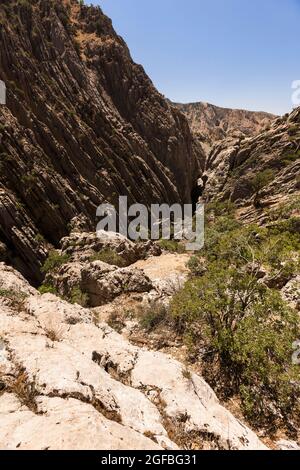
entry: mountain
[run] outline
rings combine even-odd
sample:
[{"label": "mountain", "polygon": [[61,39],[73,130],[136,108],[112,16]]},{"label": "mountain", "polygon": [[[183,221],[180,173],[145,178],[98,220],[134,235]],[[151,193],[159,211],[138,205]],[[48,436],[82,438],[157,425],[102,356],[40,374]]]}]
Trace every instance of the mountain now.
[{"label": "mountain", "polygon": [[277,117],[271,114],[263,112],[255,112],[237,109],[231,109],[219,107],[208,103],[199,102],[195,103],[184,104],[174,103],[175,106],[187,116],[191,128],[195,136],[203,143],[206,148],[211,146],[217,141],[223,140],[224,138],[238,136],[242,135],[247,136],[252,136],[258,133],[269,125]]},{"label": "mountain", "polygon": [[[230,200],[239,206],[248,208],[243,212],[251,214],[252,210],[249,206],[256,206],[258,213],[262,213],[264,207],[269,207],[296,198],[300,191],[300,107],[291,113],[277,119],[271,123],[270,127],[253,137],[242,137],[238,139],[228,138],[214,145],[205,162],[203,197],[207,200]],[[259,192],[259,204],[254,203]]]},{"label": "mountain", "polygon": [[[0,6],[0,78],[7,86],[7,104],[0,109],[0,449],[185,450],[230,450],[299,449],[300,435],[298,369],[299,296],[300,198],[300,107],[284,117],[218,108],[208,104],[173,105],[156,90],[141,66],[132,61],[129,50],[99,7],[86,7],[81,0],[2,0]],[[128,195],[130,203],[167,203],[206,202],[205,245],[201,251],[187,252],[185,240],[131,241],[119,233],[95,231],[97,206],[105,201],[117,205],[119,195]]]},{"label": "mountain", "polygon": [[[300,108],[296,109],[289,114],[279,117],[266,113],[222,108],[205,103],[194,103],[190,104],[175,104],[176,107],[186,115],[196,139],[200,142],[206,155],[204,170],[200,179],[202,199],[207,202],[228,200],[243,208],[240,215],[246,220],[266,220],[266,213],[263,209],[278,205],[297,196],[300,190],[299,176],[300,172]],[[260,204],[254,204],[259,192]]]},{"label": "mountain", "polygon": [[142,67],[133,62],[126,44],[115,32],[110,21],[98,7],[88,7],[75,0],[3,0],[0,5],[0,79],[5,82],[7,89],[7,106],[0,106],[0,226],[1,258],[9,261],[33,282],[40,282],[42,278],[40,270],[49,248],[58,245],[60,239],[69,233],[69,227],[74,217],[81,213],[89,228],[94,230],[97,205],[107,201],[116,204],[119,195],[128,195],[130,201],[148,204],[156,202],[189,202],[204,158],[202,151],[192,135],[185,117],[174,107],[169,104],[155,88]]}]

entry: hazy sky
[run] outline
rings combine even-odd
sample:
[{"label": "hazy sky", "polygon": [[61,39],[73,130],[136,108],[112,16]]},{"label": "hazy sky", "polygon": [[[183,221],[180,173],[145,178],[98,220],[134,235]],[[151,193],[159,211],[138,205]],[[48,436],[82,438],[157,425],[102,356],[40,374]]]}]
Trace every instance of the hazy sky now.
[{"label": "hazy sky", "polygon": [[263,110],[279,114],[283,114],[291,109],[292,81],[300,79],[300,0],[94,0],[112,20],[116,30],[126,41],[136,62],[141,63],[159,91],[172,100],[181,102],[204,101],[223,106],[256,110]]}]

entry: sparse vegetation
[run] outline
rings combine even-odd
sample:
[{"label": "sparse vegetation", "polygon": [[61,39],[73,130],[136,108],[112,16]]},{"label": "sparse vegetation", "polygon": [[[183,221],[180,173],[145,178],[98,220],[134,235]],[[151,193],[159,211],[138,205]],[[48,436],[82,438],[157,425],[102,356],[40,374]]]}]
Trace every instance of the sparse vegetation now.
[{"label": "sparse vegetation", "polygon": [[28,296],[24,293],[19,291],[11,290],[4,289],[0,287],[0,297],[5,298],[8,302],[10,306],[18,311],[21,311],[24,306],[24,303],[27,297]]},{"label": "sparse vegetation", "polygon": [[47,337],[48,338],[53,342],[60,342],[62,338],[62,328],[52,326],[50,327],[45,329],[45,333]]},{"label": "sparse vegetation", "polygon": [[159,325],[166,321],[168,317],[169,313],[168,308],[164,304],[157,302],[152,302],[147,306],[140,309],[139,318],[139,322],[142,328],[149,332],[156,328]]},{"label": "sparse vegetation", "polygon": [[72,302],[70,303],[82,305],[80,306],[85,307],[88,305],[88,295],[81,290],[79,286],[73,288],[70,295],[70,300]]},{"label": "sparse vegetation", "polygon": [[68,262],[70,258],[70,256],[66,254],[61,255],[58,251],[54,250],[52,252],[51,250],[42,268],[42,272],[45,273],[49,273],[57,271],[60,267]]},{"label": "sparse vegetation", "polygon": [[17,396],[21,403],[21,404],[25,406],[32,411],[37,414],[38,412],[36,401],[36,397],[39,395],[36,389],[35,378],[30,379],[27,373],[20,365],[14,378],[13,376],[9,382],[5,383],[5,391],[12,393]]},{"label": "sparse vegetation", "polygon": [[[292,364],[292,344],[298,336],[300,324],[299,315],[284,302],[278,289],[299,272],[300,235],[289,228],[285,231],[274,231],[273,227],[263,228],[256,226],[241,226],[231,214],[227,215],[221,210],[214,223],[206,227],[206,245],[200,256],[205,256],[207,271],[198,270],[199,257],[191,258],[189,265],[193,276],[173,298],[169,313],[173,318],[172,326],[181,334],[190,351],[190,359],[203,363],[203,372],[207,380],[225,399],[236,395],[240,398],[243,410],[248,419],[257,425],[267,426],[270,430],[281,424],[288,426],[290,430],[296,428],[298,424],[300,391],[297,380],[300,371]],[[260,279],[265,276],[265,283]]]},{"label": "sparse vegetation", "polygon": [[108,264],[113,265],[120,267],[124,267],[126,265],[125,261],[122,257],[122,256],[117,253],[113,250],[108,248],[106,248],[97,253],[90,258],[90,262],[97,261],[101,261]]},{"label": "sparse vegetation", "polygon": [[42,284],[38,289],[38,290],[41,294],[45,294],[49,293],[54,295],[58,295],[58,293],[56,289],[52,286],[48,284]]},{"label": "sparse vegetation", "polygon": [[261,197],[261,192],[267,185],[271,183],[274,178],[274,171],[270,169],[268,169],[263,171],[256,174],[253,178],[251,183],[254,191],[255,192],[254,197],[254,201],[253,203],[255,207],[260,207]]},{"label": "sparse vegetation", "polygon": [[174,240],[166,240],[164,239],[159,241],[159,245],[163,250],[168,251],[172,253],[183,253],[185,252],[185,248],[183,244],[181,242]]},{"label": "sparse vegetation", "polygon": [[205,274],[206,270],[205,261],[198,256],[192,256],[189,260],[187,264],[187,266],[189,269],[193,277],[194,276],[200,276],[204,274]]}]

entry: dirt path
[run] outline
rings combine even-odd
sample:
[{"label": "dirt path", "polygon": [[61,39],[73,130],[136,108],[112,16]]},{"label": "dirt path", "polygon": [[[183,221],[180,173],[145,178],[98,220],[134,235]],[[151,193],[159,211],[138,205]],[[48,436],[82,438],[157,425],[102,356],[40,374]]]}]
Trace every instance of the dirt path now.
[{"label": "dirt path", "polygon": [[158,257],[152,257],[145,260],[141,260],[132,265],[132,267],[143,269],[146,275],[152,280],[166,279],[172,276],[177,275],[187,274],[189,269],[185,266],[191,256],[188,254],[165,253]]}]

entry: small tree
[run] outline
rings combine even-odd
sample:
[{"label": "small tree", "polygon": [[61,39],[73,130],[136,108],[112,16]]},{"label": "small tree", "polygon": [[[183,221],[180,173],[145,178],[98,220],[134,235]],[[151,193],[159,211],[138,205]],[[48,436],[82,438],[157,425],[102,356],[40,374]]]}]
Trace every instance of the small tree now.
[{"label": "small tree", "polygon": [[260,206],[261,197],[261,193],[262,189],[266,187],[274,178],[274,174],[273,170],[269,169],[258,173],[253,179],[251,183],[253,189],[255,193],[254,198],[254,204],[255,208]]}]

